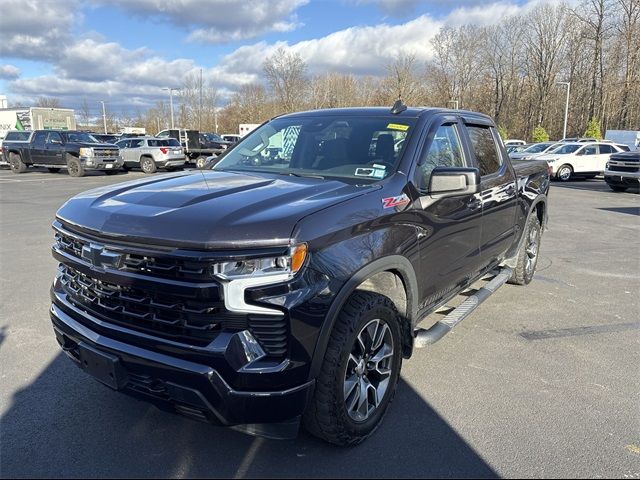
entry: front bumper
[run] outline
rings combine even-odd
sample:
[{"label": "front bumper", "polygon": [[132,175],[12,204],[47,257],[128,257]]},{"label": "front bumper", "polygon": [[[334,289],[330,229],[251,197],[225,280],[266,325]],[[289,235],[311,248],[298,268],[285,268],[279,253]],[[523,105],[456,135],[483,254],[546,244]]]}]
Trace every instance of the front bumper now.
[{"label": "front bumper", "polygon": [[313,381],[282,391],[238,391],[229,386],[218,372],[212,367],[121,342],[97,333],[73,318],[55,302],[51,305],[50,314],[57,340],[63,350],[80,368],[88,369],[83,363],[81,351],[88,348],[116,359],[119,371],[117,384],[110,386],[130,395],[150,401],[162,409],[218,425],[229,426],[247,433],[274,438],[294,438],[297,434],[300,419],[314,385]]},{"label": "front bumper", "polygon": [[122,157],[97,157],[93,156],[91,157],[81,156],[80,160],[86,170],[118,170],[123,166],[124,162]]},{"label": "front bumper", "polygon": [[605,170],[604,174],[604,178],[607,183],[611,185],[618,186],[627,186],[631,187],[640,185],[640,172],[621,172],[617,171]]}]

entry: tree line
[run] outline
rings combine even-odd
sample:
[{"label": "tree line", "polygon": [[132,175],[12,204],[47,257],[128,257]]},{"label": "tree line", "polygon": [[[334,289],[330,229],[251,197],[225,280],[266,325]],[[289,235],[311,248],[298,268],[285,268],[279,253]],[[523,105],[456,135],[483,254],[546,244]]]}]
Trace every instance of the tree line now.
[{"label": "tree line", "polygon": [[[402,53],[387,65],[383,76],[362,76],[333,72],[312,75],[302,57],[297,53],[281,48],[265,59],[260,82],[244,85],[222,106],[214,84],[203,85],[198,77],[189,76],[174,99],[174,122],[181,127],[228,133],[237,132],[239,123],[260,123],[279,114],[308,109],[356,106],[391,106],[398,97],[408,105],[457,108],[484,112],[495,119],[503,135],[530,140],[542,131],[553,139],[562,138],[567,87],[570,91],[567,136],[582,136],[589,126],[598,125],[603,133],[608,129],[640,129],[640,0],[583,0],[578,6],[541,4],[524,13],[504,18],[497,25],[485,26],[469,24],[456,27],[444,26],[426,47],[433,51],[432,58],[425,63],[418,61],[415,52]],[[121,125],[128,123],[146,127],[150,133],[167,127],[169,116],[168,102],[163,101],[131,118],[120,116],[112,119]]]}]

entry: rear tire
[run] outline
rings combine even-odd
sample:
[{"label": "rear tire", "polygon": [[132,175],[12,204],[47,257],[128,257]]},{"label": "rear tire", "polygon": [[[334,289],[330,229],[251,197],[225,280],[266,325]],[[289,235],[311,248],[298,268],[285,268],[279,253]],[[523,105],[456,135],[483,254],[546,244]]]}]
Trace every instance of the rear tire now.
[{"label": "rear tire", "polygon": [[518,253],[516,267],[513,272],[512,276],[508,282],[517,285],[526,285],[530,283],[534,275],[539,255],[539,251],[542,229],[539,221],[534,211],[529,219],[524,233],[524,237]]},{"label": "rear tire", "polygon": [[152,174],[156,172],[157,170],[157,166],[155,162],[152,158],[148,157],[142,157],[140,160],[140,164],[142,171],[146,174]]},{"label": "rear tire", "polygon": [[402,363],[402,349],[400,317],[393,303],[386,296],[371,292],[356,291],[347,301],[337,319],[328,344],[313,396],[303,416],[304,426],[310,433],[331,443],[342,446],[358,444],[366,439],[378,428],[394,396]]},{"label": "rear tire", "polygon": [[570,180],[573,174],[573,170],[571,166],[567,164],[565,164],[558,168],[556,175],[557,179],[562,182],[566,182]]},{"label": "rear tire", "polygon": [[18,174],[26,172],[28,168],[26,164],[22,160],[20,155],[16,153],[11,152],[9,155],[9,164],[12,172]]},{"label": "rear tire", "polygon": [[627,187],[618,186],[609,184],[609,187],[612,191],[617,192],[625,192],[627,189]]}]

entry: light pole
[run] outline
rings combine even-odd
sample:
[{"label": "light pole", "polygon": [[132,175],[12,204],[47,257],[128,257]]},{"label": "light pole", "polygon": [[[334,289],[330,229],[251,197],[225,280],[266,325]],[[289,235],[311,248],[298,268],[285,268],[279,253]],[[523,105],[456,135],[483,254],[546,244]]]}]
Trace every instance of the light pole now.
[{"label": "light pole", "polygon": [[173,108],[172,95],[173,91],[180,91],[180,89],[168,87],[163,88],[163,90],[169,90],[170,104],[171,125],[171,129],[174,129],[174,119]]},{"label": "light pole", "polygon": [[453,107],[457,110],[459,106],[459,101],[457,100],[452,100],[448,101],[448,104],[452,104],[451,103],[455,104],[455,107]]},{"label": "light pole", "polygon": [[567,133],[568,112],[569,104],[570,86],[570,82],[556,82],[557,85],[566,85],[567,87],[566,101],[565,108],[564,126],[563,133],[563,139],[568,138],[566,137]]},{"label": "light pole", "polygon": [[100,101],[100,102],[102,105],[103,119],[104,133],[107,134],[106,117],[105,107],[105,103],[104,101]]}]

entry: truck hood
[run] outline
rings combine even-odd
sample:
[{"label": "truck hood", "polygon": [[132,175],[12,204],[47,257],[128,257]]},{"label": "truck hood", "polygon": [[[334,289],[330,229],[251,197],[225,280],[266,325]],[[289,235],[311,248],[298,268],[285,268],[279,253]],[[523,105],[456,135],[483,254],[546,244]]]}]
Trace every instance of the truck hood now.
[{"label": "truck hood", "polygon": [[197,171],[163,175],[92,190],[73,197],[58,210],[57,217],[72,228],[89,230],[101,236],[140,243],[199,249],[231,249],[288,245],[295,224],[302,218],[314,212],[379,188],[375,185],[367,186],[350,185],[339,181],[310,178],[208,171]]}]

